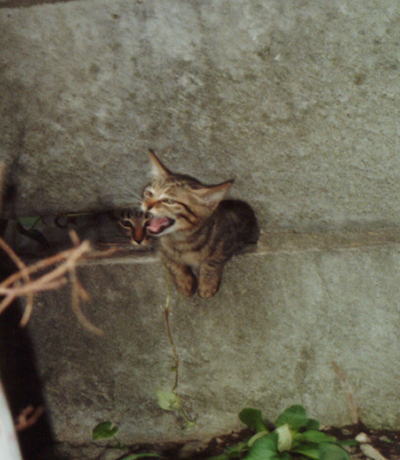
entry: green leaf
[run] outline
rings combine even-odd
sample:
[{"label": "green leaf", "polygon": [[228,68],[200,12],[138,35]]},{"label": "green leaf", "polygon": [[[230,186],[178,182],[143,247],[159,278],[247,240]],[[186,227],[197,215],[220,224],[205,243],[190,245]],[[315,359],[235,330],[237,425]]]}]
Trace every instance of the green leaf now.
[{"label": "green leaf", "polygon": [[232,456],[236,456],[242,454],[248,448],[248,444],[245,442],[241,442],[233,446],[227,448],[225,453],[229,455],[229,458],[232,458]]},{"label": "green leaf", "polygon": [[321,460],[350,460],[350,457],[348,453],[343,449],[339,446],[334,444],[330,444],[324,443],[319,446],[319,457],[317,457]]},{"label": "green leaf", "polygon": [[275,423],[277,427],[281,426],[287,423],[291,429],[297,431],[301,428],[306,427],[310,419],[308,419],[306,412],[303,406],[299,405],[293,405],[280,414]]},{"label": "green leaf", "polygon": [[285,452],[286,453],[281,453],[279,456],[279,460],[292,460],[292,456],[289,453]]},{"label": "green leaf", "polygon": [[293,440],[293,436],[288,424],[286,424],[279,426],[275,431],[278,435],[278,451],[281,452],[290,450],[292,446]]},{"label": "green leaf", "polygon": [[157,394],[157,399],[159,407],[164,410],[171,411],[179,411],[182,407],[182,402],[178,395],[175,392],[171,391],[158,391]]},{"label": "green leaf", "polygon": [[255,409],[251,408],[244,408],[239,414],[239,419],[251,429],[259,432],[268,431],[268,430],[262,418],[262,414],[260,410]]},{"label": "green leaf", "polygon": [[256,441],[250,449],[248,453],[244,458],[244,460],[279,460],[283,458],[279,454],[277,449],[278,441],[278,436],[275,432],[262,437]]},{"label": "green leaf", "polygon": [[336,441],[336,437],[330,436],[320,431],[313,430],[309,430],[304,432],[295,435],[295,439],[296,441],[318,443],[316,444],[329,442],[331,443]]},{"label": "green leaf", "polygon": [[118,427],[110,421],[105,421],[107,422],[102,422],[100,423],[93,429],[92,434],[92,439],[95,440],[100,440],[112,438],[118,431]]},{"label": "green leaf", "polygon": [[306,444],[295,448],[290,451],[293,453],[297,453],[314,460],[320,460],[320,455],[318,447],[314,445],[306,445]]},{"label": "green leaf", "polygon": [[229,460],[231,458],[228,453],[223,453],[223,454],[216,456],[208,457],[207,460]]},{"label": "green leaf", "polygon": [[160,455],[153,453],[141,453],[137,454],[132,454],[122,458],[121,460],[134,460],[147,457],[155,457],[160,458]]},{"label": "green leaf", "polygon": [[241,458],[241,456],[246,449],[247,451],[247,443],[245,442],[241,442],[237,444],[226,449],[224,453],[217,456],[210,457],[206,460],[229,460],[235,458]]},{"label": "green leaf", "polygon": [[247,443],[248,447],[250,447],[259,439],[264,436],[268,435],[270,433],[267,431],[261,431],[257,433],[250,438]]},{"label": "green leaf", "polygon": [[[355,447],[359,445],[359,442],[355,440],[336,440],[335,443],[341,446]],[[393,441],[385,441],[388,442],[395,442]]]},{"label": "green leaf", "polygon": [[32,216],[34,217],[20,217],[17,219],[20,224],[26,229],[32,229],[37,223],[40,219],[40,217],[36,216]]},{"label": "green leaf", "polygon": [[197,425],[196,421],[188,420],[184,420],[184,426],[183,428],[187,430],[189,430],[193,428]]},{"label": "green leaf", "polygon": [[319,430],[320,426],[320,422],[314,419],[308,419],[306,426],[304,426],[305,429],[310,430]]}]

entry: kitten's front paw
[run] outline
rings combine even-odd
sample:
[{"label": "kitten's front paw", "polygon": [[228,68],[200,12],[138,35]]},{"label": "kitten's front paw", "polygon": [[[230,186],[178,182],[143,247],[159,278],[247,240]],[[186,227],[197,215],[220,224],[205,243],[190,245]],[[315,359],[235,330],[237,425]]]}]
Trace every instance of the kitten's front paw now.
[{"label": "kitten's front paw", "polygon": [[199,280],[198,293],[200,297],[205,298],[209,298],[214,296],[217,292],[219,288],[221,280],[223,266],[219,265],[203,264],[200,268],[199,276]]},{"label": "kitten's front paw", "polygon": [[179,292],[185,296],[188,297],[192,296],[195,293],[196,289],[196,279],[193,275],[191,276],[187,276],[178,280],[175,281],[176,287],[178,291]]},{"label": "kitten's front paw", "polygon": [[214,296],[217,292],[218,290],[218,286],[200,286],[198,290],[198,295],[202,298],[210,298]]}]

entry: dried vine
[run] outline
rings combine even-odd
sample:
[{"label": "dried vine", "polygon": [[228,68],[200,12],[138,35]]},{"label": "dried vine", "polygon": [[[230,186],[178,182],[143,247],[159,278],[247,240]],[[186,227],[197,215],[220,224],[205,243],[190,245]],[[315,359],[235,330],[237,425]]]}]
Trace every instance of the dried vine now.
[{"label": "dried vine", "polygon": [[18,271],[11,275],[0,283],[0,295],[5,297],[0,303],[0,314],[17,298],[22,297],[26,298],[26,303],[24,313],[20,322],[21,326],[25,326],[28,322],[31,316],[33,309],[33,301],[35,293],[57,289],[70,281],[71,285],[71,306],[80,323],[84,328],[97,335],[102,335],[103,331],[91,323],[83,313],[80,307],[80,300],[87,301],[90,297],[79,281],[76,274],[76,266],[78,261],[83,257],[89,255],[91,249],[89,241],[80,242],[78,237],[75,232],[71,232],[71,238],[75,246],[72,248],[58,253],[47,258],[41,260],[28,267],[6,242],[0,238],[0,247],[7,254],[17,267]]}]

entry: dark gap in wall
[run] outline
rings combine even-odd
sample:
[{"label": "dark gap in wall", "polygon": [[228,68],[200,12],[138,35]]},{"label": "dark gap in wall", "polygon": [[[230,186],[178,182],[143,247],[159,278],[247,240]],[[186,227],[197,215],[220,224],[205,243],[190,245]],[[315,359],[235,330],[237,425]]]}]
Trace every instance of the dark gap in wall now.
[{"label": "dark gap in wall", "polygon": [[[16,301],[5,310],[0,316],[0,366],[1,378],[9,403],[10,410],[14,420],[25,409],[29,406],[36,408],[42,406],[45,410],[45,405],[40,377],[37,369],[35,355],[30,337],[27,330],[19,326],[21,315],[21,304]],[[18,433],[18,437],[24,460],[35,460],[43,448],[53,443],[53,436],[46,410],[35,424]],[[5,255],[1,257],[0,270],[0,279],[2,280],[15,271],[13,263]]]},{"label": "dark gap in wall", "polygon": [[11,8],[30,7],[45,4],[52,3],[50,4],[63,3],[74,1],[76,0],[7,0],[9,1],[0,2],[0,8]]}]

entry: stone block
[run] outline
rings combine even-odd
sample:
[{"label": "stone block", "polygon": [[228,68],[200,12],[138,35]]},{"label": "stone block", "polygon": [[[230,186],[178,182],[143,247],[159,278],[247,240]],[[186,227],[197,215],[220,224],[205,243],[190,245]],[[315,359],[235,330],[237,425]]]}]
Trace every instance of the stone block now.
[{"label": "stone block", "polygon": [[[398,336],[400,287],[397,278],[400,262],[399,245],[388,235],[373,238],[360,234],[331,236],[329,241],[318,235],[299,235],[287,233],[279,236],[269,235],[268,244],[260,244],[258,250],[238,256],[227,264],[221,289],[213,299],[183,298],[175,292],[158,260],[153,256],[82,266],[79,270],[79,278],[92,296],[91,303],[81,306],[92,322],[104,330],[104,336],[97,337],[84,330],[71,311],[66,290],[43,294],[36,306],[34,316],[29,326],[51,418],[57,440],[74,444],[89,442],[92,427],[101,421],[110,420],[120,425],[119,436],[126,444],[202,440],[241,427],[236,414],[244,407],[259,407],[272,419],[290,404],[303,404],[313,416],[325,424],[343,425],[351,423],[355,406],[349,405],[348,394],[350,390],[361,419],[370,426],[400,429],[398,390],[400,345]],[[195,423],[188,428],[176,413],[162,410],[157,403],[156,391],[169,391],[174,387],[176,361],[166,329],[164,310],[167,302],[172,310],[169,323],[179,362],[177,394],[182,398],[187,418]]]}]

